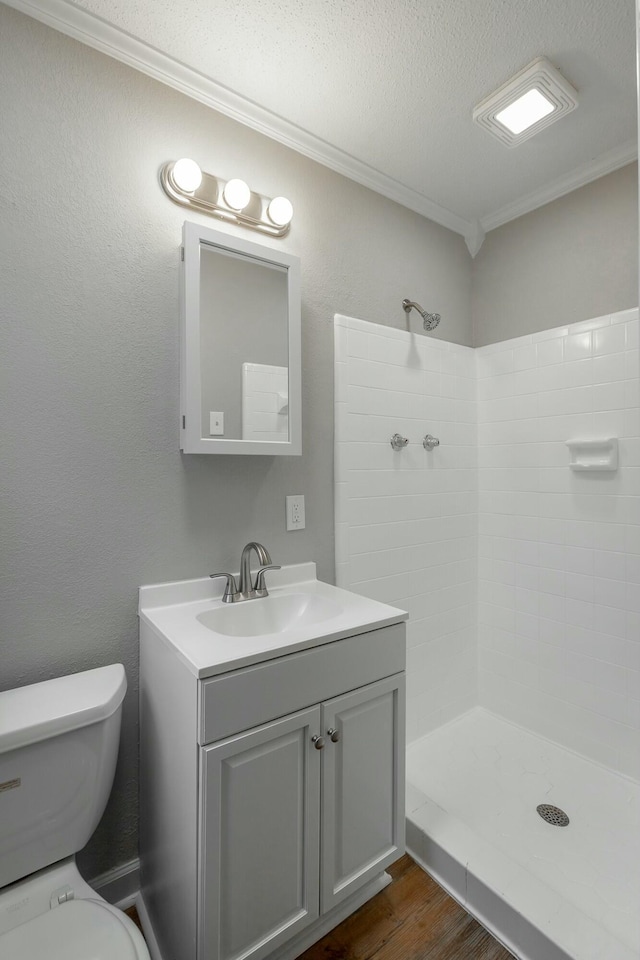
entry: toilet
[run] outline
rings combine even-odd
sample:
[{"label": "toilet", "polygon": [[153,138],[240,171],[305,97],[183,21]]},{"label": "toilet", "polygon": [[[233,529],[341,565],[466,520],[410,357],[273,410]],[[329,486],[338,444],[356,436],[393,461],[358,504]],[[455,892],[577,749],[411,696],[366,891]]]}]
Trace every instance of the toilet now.
[{"label": "toilet", "polygon": [[125,914],[102,899],[82,878],[75,863],[75,854],[85,846],[100,821],[112,787],[118,751],[122,704],[126,688],[126,675],[120,663],[0,693],[0,960],[149,960],[149,952],[137,927]]}]

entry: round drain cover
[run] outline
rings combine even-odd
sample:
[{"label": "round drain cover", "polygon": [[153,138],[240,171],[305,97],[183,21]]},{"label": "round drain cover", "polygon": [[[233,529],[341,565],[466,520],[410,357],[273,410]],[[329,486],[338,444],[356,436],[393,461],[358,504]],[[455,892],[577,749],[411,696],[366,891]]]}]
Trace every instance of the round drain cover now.
[{"label": "round drain cover", "polygon": [[547,822],[553,825],[560,826],[566,826],[569,824],[570,820],[567,814],[559,807],[548,804],[541,804],[537,806],[537,813]]}]

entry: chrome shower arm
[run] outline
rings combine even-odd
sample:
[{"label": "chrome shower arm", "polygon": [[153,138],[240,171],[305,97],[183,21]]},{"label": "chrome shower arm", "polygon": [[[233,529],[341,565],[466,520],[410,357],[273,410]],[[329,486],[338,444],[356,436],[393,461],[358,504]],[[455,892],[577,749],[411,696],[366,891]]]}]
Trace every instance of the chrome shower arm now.
[{"label": "chrome shower arm", "polygon": [[412,309],[416,309],[423,319],[423,325],[425,330],[433,330],[440,323],[441,317],[438,313],[429,313],[422,308],[418,303],[405,298],[402,302],[403,308],[408,315]]}]

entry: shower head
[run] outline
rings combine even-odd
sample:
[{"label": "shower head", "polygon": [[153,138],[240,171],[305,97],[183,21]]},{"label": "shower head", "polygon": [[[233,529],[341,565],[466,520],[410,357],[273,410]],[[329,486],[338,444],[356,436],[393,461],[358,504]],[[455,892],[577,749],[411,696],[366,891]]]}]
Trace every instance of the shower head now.
[{"label": "shower head", "polygon": [[423,325],[425,330],[430,331],[437,327],[442,317],[436,313],[429,313],[422,308],[418,303],[405,299],[402,302],[403,308],[408,315],[412,308],[417,310],[423,319]]}]

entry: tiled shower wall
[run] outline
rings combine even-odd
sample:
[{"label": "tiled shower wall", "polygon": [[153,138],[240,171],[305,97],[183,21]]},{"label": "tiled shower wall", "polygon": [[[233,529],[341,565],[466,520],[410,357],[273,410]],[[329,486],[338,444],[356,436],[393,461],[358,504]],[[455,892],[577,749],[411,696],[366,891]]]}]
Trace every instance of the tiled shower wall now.
[{"label": "tiled shower wall", "polygon": [[[637,310],[474,350],[345,317],[336,316],[336,551],[338,584],[407,609],[411,617],[408,630],[408,733],[412,740],[477,703],[625,773],[640,775],[640,430]],[[615,474],[573,473],[565,440],[596,436],[619,436],[620,468]],[[388,440],[395,431],[411,439],[404,451],[394,453]],[[427,432],[439,437],[442,445],[430,453],[422,449],[422,438]]]},{"label": "tiled shower wall", "polygon": [[[475,375],[472,349],[359,320],[335,316],[336,401],[335,410],[336,552],[338,585],[408,610],[407,731],[411,740],[469,708],[477,701],[476,631],[477,529],[477,481]],[[395,432],[411,440],[402,451],[395,452],[389,442]],[[439,438],[442,444],[429,453],[421,442],[427,432]]]},{"label": "tiled shower wall", "polygon": [[[630,311],[478,349],[479,529],[479,693],[482,705],[627,774],[640,776],[640,427],[637,311]],[[570,470],[566,440],[592,437],[619,437],[620,468],[614,473],[577,473]]]}]

